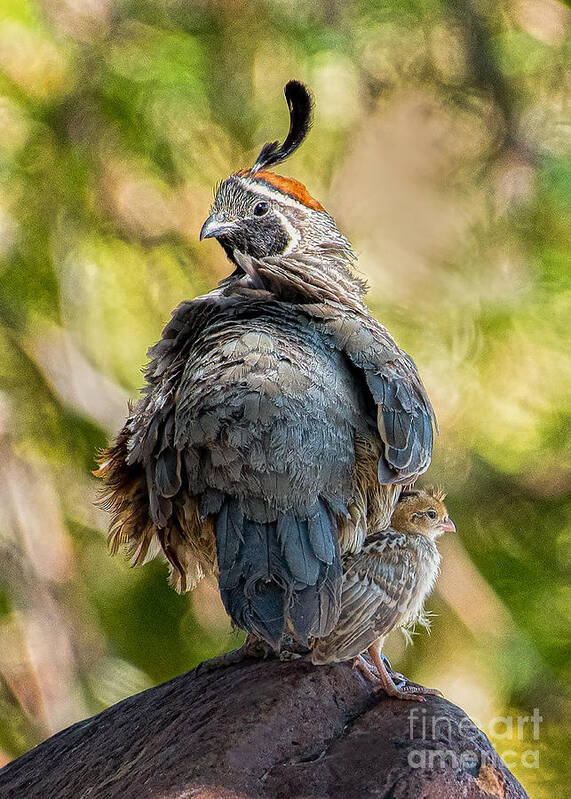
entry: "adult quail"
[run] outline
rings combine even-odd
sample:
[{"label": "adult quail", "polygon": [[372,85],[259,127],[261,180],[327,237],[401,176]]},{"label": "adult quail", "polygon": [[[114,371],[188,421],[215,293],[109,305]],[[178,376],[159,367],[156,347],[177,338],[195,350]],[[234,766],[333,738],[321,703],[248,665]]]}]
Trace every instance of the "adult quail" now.
[{"label": "adult quail", "polygon": [[284,142],[265,143],[253,167],[233,174],[218,187],[211,212],[199,236],[218,239],[235,270],[210,293],[180,304],[149,354],[145,388],[113,445],[104,453],[98,473],[105,479],[104,499],[111,513],[110,542],[113,552],[126,543],[136,564],[162,553],[171,565],[171,582],[179,592],[189,590],[205,573],[217,573],[223,603],[235,624],[278,651],[285,636],[303,644],[311,637],[327,636],[339,617],[342,580],[341,553],[359,550],[368,531],[386,528],[403,485],[411,484],[428,467],[431,458],[434,414],[413,362],[370,314],[363,300],[366,287],[355,271],[355,254],[331,217],[300,182],[268,171],[294,153],[306,136],[311,122],[311,97],[303,84],[291,80],[285,87],[291,126]]},{"label": "adult quail", "polygon": [[[370,534],[359,553],[348,553],[343,558],[343,582],[340,617],[330,635],[316,642],[312,648],[311,659],[314,665],[351,660],[373,681],[378,683],[390,696],[421,701],[423,694],[440,693],[434,689],[407,685],[397,689],[381,657],[384,640],[391,631],[398,628],[412,628],[416,622],[429,626],[424,611],[424,602],[434,587],[439,571],[440,557],[435,541],[444,531],[456,531],[443,502],[445,496],[442,492],[429,489],[402,493],[387,531]],[[368,651],[377,673],[371,671],[360,655]]]}]

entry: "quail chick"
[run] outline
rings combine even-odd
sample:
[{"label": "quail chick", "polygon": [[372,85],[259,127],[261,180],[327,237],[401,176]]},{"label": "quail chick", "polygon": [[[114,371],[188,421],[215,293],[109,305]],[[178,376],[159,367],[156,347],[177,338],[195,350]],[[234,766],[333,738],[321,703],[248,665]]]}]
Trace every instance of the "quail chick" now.
[{"label": "quail chick", "polygon": [[[434,587],[439,571],[440,558],[435,541],[445,531],[455,531],[455,526],[448,516],[443,493],[433,489],[403,492],[397,505],[388,530],[370,535],[359,554],[345,554],[340,618],[330,635],[314,642],[311,658],[314,664],[353,660],[368,678],[378,683],[390,696],[420,701],[423,694],[440,693],[432,689],[407,685],[397,688],[383,661],[382,650],[386,635],[398,628],[408,629],[417,622],[426,623],[423,603]],[[373,674],[361,655],[367,651],[378,674]]]},{"label": "quail chick", "polygon": [[181,303],[150,353],[142,396],[112,446],[102,455],[100,472],[111,517],[110,540],[113,552],[125,544],[137,564],[161,553],[170,563],[172,583],[179,592],[189,590],[206,573],[217,573],[222,600],[235,624],[277,651],[288,636],[305,645],[310,637],[326,637],[338,621],[342,583],[341,554],[359,549],[369,530],[386,529],[401,489],[428,468],[432,453],[434,414],[413,361],[369,313],[351,247],[331,217],[299,181],[269,171],[297,150],[311,126],[311,97],[303,84],[291,80],[284,89],[290,113],[290,128],[285,140],[264,145],[253,167],[234,173],[218,187],[210,214],[202,228],[200,239],[216,238],[232,264],[233,272],[208,294]]}]

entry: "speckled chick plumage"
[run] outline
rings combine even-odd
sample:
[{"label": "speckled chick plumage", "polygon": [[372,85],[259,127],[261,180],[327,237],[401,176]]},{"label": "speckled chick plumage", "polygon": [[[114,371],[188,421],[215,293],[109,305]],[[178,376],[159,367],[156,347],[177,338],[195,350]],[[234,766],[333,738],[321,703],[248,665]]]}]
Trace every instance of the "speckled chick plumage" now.
[{"label": "speckled chick plumage", "polygon": [[317,664],[350,660],[366,651],[377,642],[380,650],[386,636],[395,629],[410,629],[418,622],[427,625],[424,609],[425,600],[433,589],[439,572],[440,557],[435,541],[440,534],[454,529],[443,501],[445,496],[440,491],[429,489],[404,493],[398,502],[388,530],[369,535],[359,553],[347,553],[343,559],[343,582],[340,617],[330,635],[313,643],[312,661]]}]

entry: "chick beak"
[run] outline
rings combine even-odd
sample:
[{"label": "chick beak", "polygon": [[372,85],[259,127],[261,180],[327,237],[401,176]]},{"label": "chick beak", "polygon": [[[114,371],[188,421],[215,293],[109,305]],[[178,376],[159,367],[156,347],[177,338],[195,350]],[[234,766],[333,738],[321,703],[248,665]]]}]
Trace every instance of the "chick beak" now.
[{"label": "chick beak", "polygon": [[441,528],[444,532],[456,532],[456,528],[454,522],[448,517],[446,517],[441,525],[440,524]]},{"label": "chick beak", "polygon": [[200,231],[199,238],[201,240],[208,238],[217,238],[236,229],[236,223],[230,221],[218,214],[211,214],[205,221]]}]

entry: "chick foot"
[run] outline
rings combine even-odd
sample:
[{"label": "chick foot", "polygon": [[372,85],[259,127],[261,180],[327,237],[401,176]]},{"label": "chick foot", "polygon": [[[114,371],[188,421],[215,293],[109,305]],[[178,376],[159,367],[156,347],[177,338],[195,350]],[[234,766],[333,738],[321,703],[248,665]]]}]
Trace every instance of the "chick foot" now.
[{"label": "chick foot", "polygon": [[[426,688],[422,686],[417,686],[408,684],[403,676],[395,672],[389,673],[379,653],[378,648],[373,645],[368,651],[375,668],[378,675],[377,681],[377,687],[383,690],[387,695],[404,700],[422,702],[426,695],[433,695],[442,696],[442,693],[437,689]],[[394,681],[394,677],[402,678],[403,684],[396,685]]]},{"label": "chick foot", "polygon": [[[360,655],[352,661],[352,668],[359,671],[367,680],[378,685],[381,679],[379,672],[375,665],[367,661],[363,655]],[[386,670],[389,675],[394,687],[398,689],[403,689],[407,682],[406,678],[401,673],[393,671],[389,661],[385,655],[381,655],[383,664],[386,666]]]},{"label": "chick foot", "polygon": [[367,662],[363,655],[359,655],[352,661],[351,665],[352,669],[358,671],[370,682],[377,684],[379,683],[379,675],[375,667]]}]

